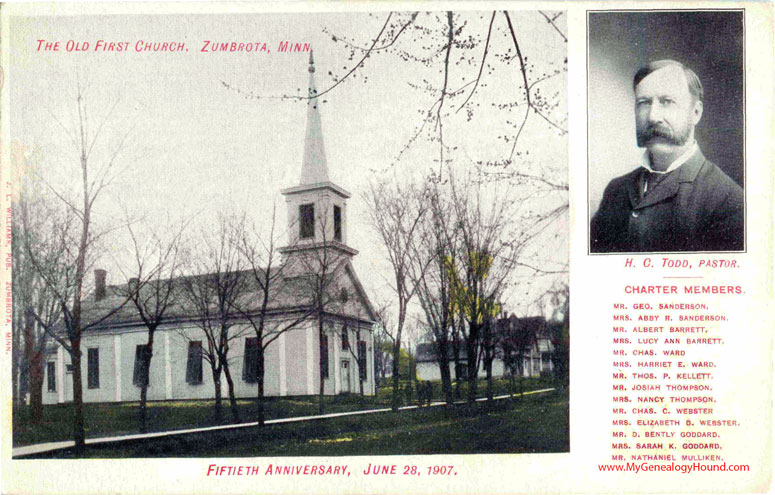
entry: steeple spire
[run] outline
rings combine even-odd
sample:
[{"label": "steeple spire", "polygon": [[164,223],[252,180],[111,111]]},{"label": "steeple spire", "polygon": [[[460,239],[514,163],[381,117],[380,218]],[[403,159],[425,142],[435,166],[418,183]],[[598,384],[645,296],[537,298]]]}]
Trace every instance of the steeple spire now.
[{"label": "steeple spire", "polygon": [[307,118],[303,160],[302,167],[300,185],[308,185],[329,182],[323,139],[321,118],[318,108],[319,103],[315,86],[314,75],[315,70],[313,52],[310,50],[309,67],[309,94],[310,98],[307,102]]}]

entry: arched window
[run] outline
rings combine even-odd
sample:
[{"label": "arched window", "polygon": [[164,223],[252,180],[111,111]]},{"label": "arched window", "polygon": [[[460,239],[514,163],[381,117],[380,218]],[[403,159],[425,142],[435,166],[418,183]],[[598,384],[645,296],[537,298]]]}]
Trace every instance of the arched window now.
[{"label": "arched window", "polygon": [[341,338],[342,346],[342,350],[348,350],[349,348],[349,339],[348,330],[346,325],[344,325],[342,329]]}]

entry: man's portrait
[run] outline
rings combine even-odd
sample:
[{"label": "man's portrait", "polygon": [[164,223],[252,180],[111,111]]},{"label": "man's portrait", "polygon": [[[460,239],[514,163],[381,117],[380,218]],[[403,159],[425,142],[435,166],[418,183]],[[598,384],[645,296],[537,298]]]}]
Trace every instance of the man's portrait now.
[{"label": "man's portrait", "polygon": [[631,12],[595,12],[589,14],[588,133],[590,248],[591,253],[641,253],[742,251],[745,247],[744,142],[743,16],[741,11],[639,11]]}]

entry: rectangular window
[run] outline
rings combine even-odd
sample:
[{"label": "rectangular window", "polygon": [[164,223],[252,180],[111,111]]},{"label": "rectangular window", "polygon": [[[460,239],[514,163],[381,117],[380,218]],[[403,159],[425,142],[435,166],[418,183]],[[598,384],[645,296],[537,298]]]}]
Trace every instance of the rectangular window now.
[{"label": "rectangular window", "polygon": [[186,382],[190,384],[201,384],[203,380],[202,353],[202,341],[190,341],[189,343],[186,373]]},{"label": "rectangular window", "polygon": [[328,339],[326,335],[322,335],[321,348],[320,350],[321,354],[320,362],[321,360],[321,373],[323,378],[326,379],[329,377],[329,362],[328,343]]},{"label": "rectangular window", "polygon": [[463,380],[467,379],[467,371],[468,371],[466,363],[459,363],[457,364],[456,365],[456,375],[459,379]]},{"label": "rectangular window", "polygon": [[333,210],[334,220],[334,239],[341,242],[342,240],[342,224],[341,211],[341,207],[335,205]]},{"label": "rectangular window", "polygon": [[367,366],[366,341],[359,341],[357,346],[358,352],[359,374],[361,380],[367,380]]},{"label": "rectangular window", "polygon": [[252,337],[254,338],[246,338],[245,341],[244,360],[243,365],[243,380],[249,383],[256,383],[258,379],[258,361],[259,345],[258,338]]},{"label": "rectangular window", "polygon": [[100,387],[99,372],[99,348],[88,348],[87,353],[87,373],[88,389],[97,389]]},{"label": "rectangular window", "polygon": [[56,372],[55,370],[56,366],[56,362],[50,361],[52,362],[47,362],[47,369],[46,367],[47,378],[48,392],[56,392]]},{"label": "rectangular window", "polygon": [[299,206],[300,237],[301,239],[314,238],[314,218],[315,214],[314,209],[314,204],[303,204]]},{"label": "rectangular window", "polygon": [[348,331],[346,326],[344,326],[342,330],[341,335],[342,350],[348,350],[349,348],[349,338]]},{"label": "rectangular window", "polygon": [[147,345],[137,345],[134,364],[133,381],[134,385],[139,387],[145,385],[149,385],[148,375],[150,371],[148,368],[148,373],[146,373],[146,367],[143,365],[147,362],[150,362],[150,350]]}]

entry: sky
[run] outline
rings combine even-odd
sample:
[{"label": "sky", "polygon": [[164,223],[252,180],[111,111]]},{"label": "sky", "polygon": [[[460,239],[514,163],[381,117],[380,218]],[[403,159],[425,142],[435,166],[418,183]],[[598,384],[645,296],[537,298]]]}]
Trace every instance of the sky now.
[{"label": "sky", "polygon": [[[10,38],[11,137],[33,150],[43,178],[63,192],[75,187],[77,157],[65,134],[74,121],[76,84],[84,85],[92,134],[105,119],[94,154],[95,161],[107,155],[127,135],[112,175],[116,176],[94,208],[102,225],[117,223],[128,213],[163,225],[166,219],[189,219],[195,230],[213,223],[218,213],[246,212],[259,224],[268,227],[275,204],[280,225],[285,225],[285,204],[279,190],[299,184],[306,114],[305,103],[273,98],[251,98],[244,95],[275,96],[306,93],[308,53],[278,53],[279,41],[310,43],[314,51],[318,90],[324,89],[355,64],[341,38],[366,47],[384,24],[387,13],[105,15],[13,18]],[[437,30],[447,17],[426,12],[417,19],[430,30],[407,30],[396,47],[410,54],[434,54],[427,63],[402,59],[401,53],[376,52],[355,75],[324,96],[320,108],[330,180],[354,194],[348,204],[348,243],[360,252],[353,264],[373,302],[389,299],[390,268],[369,219],[363,197],[370,183],[416,178],[437,167],[438,147],[424,136],[412,141],[424,115],[438,97],[443,59]],[[524,113],[521,106],[506,115],[497,105],[520,100],[522,76],[515,62],[506,67],[501,57],[512,44],[503,16],[497,16],[482,80],[470,103],[477,110],[471,119],[465,111],[454,113],[463,97],[448,102],[453,111],[445,121],[445,141],[456,149],[449,154],[459,168],[480,160],[502,160],[510,154],[512,144],[501,136],[512,136]],[[559,104],[546,110],[548,118],[566,125],[566,43],[538,12],[511,12],[531,82],[554,71],[558,74],[534,85],[533,96]],[[567,183],[567,136],[536,115],[530,115],[517,147],[520,171]],[[529,258],[547,269],[568,268],[567,211],[538,241]],[[525,271],[510,297],[509,305],[516,314],[536,314],[535,298],[568,275],[532,277]],[[474,80],[482,52],[482,43],[467,51],[454,52],[450,67],[449,89],[458,88]],[[496,203],[504,195],[523,196],[525,208],[544,208],[567,200],[567,195],[529,195],[509,182],[502,182],[489,188]],[[266,43],[270,53],[201,53],[204,41]],[[108,284],[125,282],[112,266],[121,261],[121,237],[117,235],[97,263],[108,268]],[[458,20],[466,22],[463,32],[482,38],[487,34],[490,12],[465,12]],[[135,53],[138,40],[149,42],[181,41],[189,51],[178,53]],[[129,43],[123,52],[94,51],[98,40]],[[60,51],[40,51],[38,40],[60,41]],[[68,40],[78,44],[84,51],[67,51]],[[558,17],[557,26],[565,31],[565,16]]]}]

